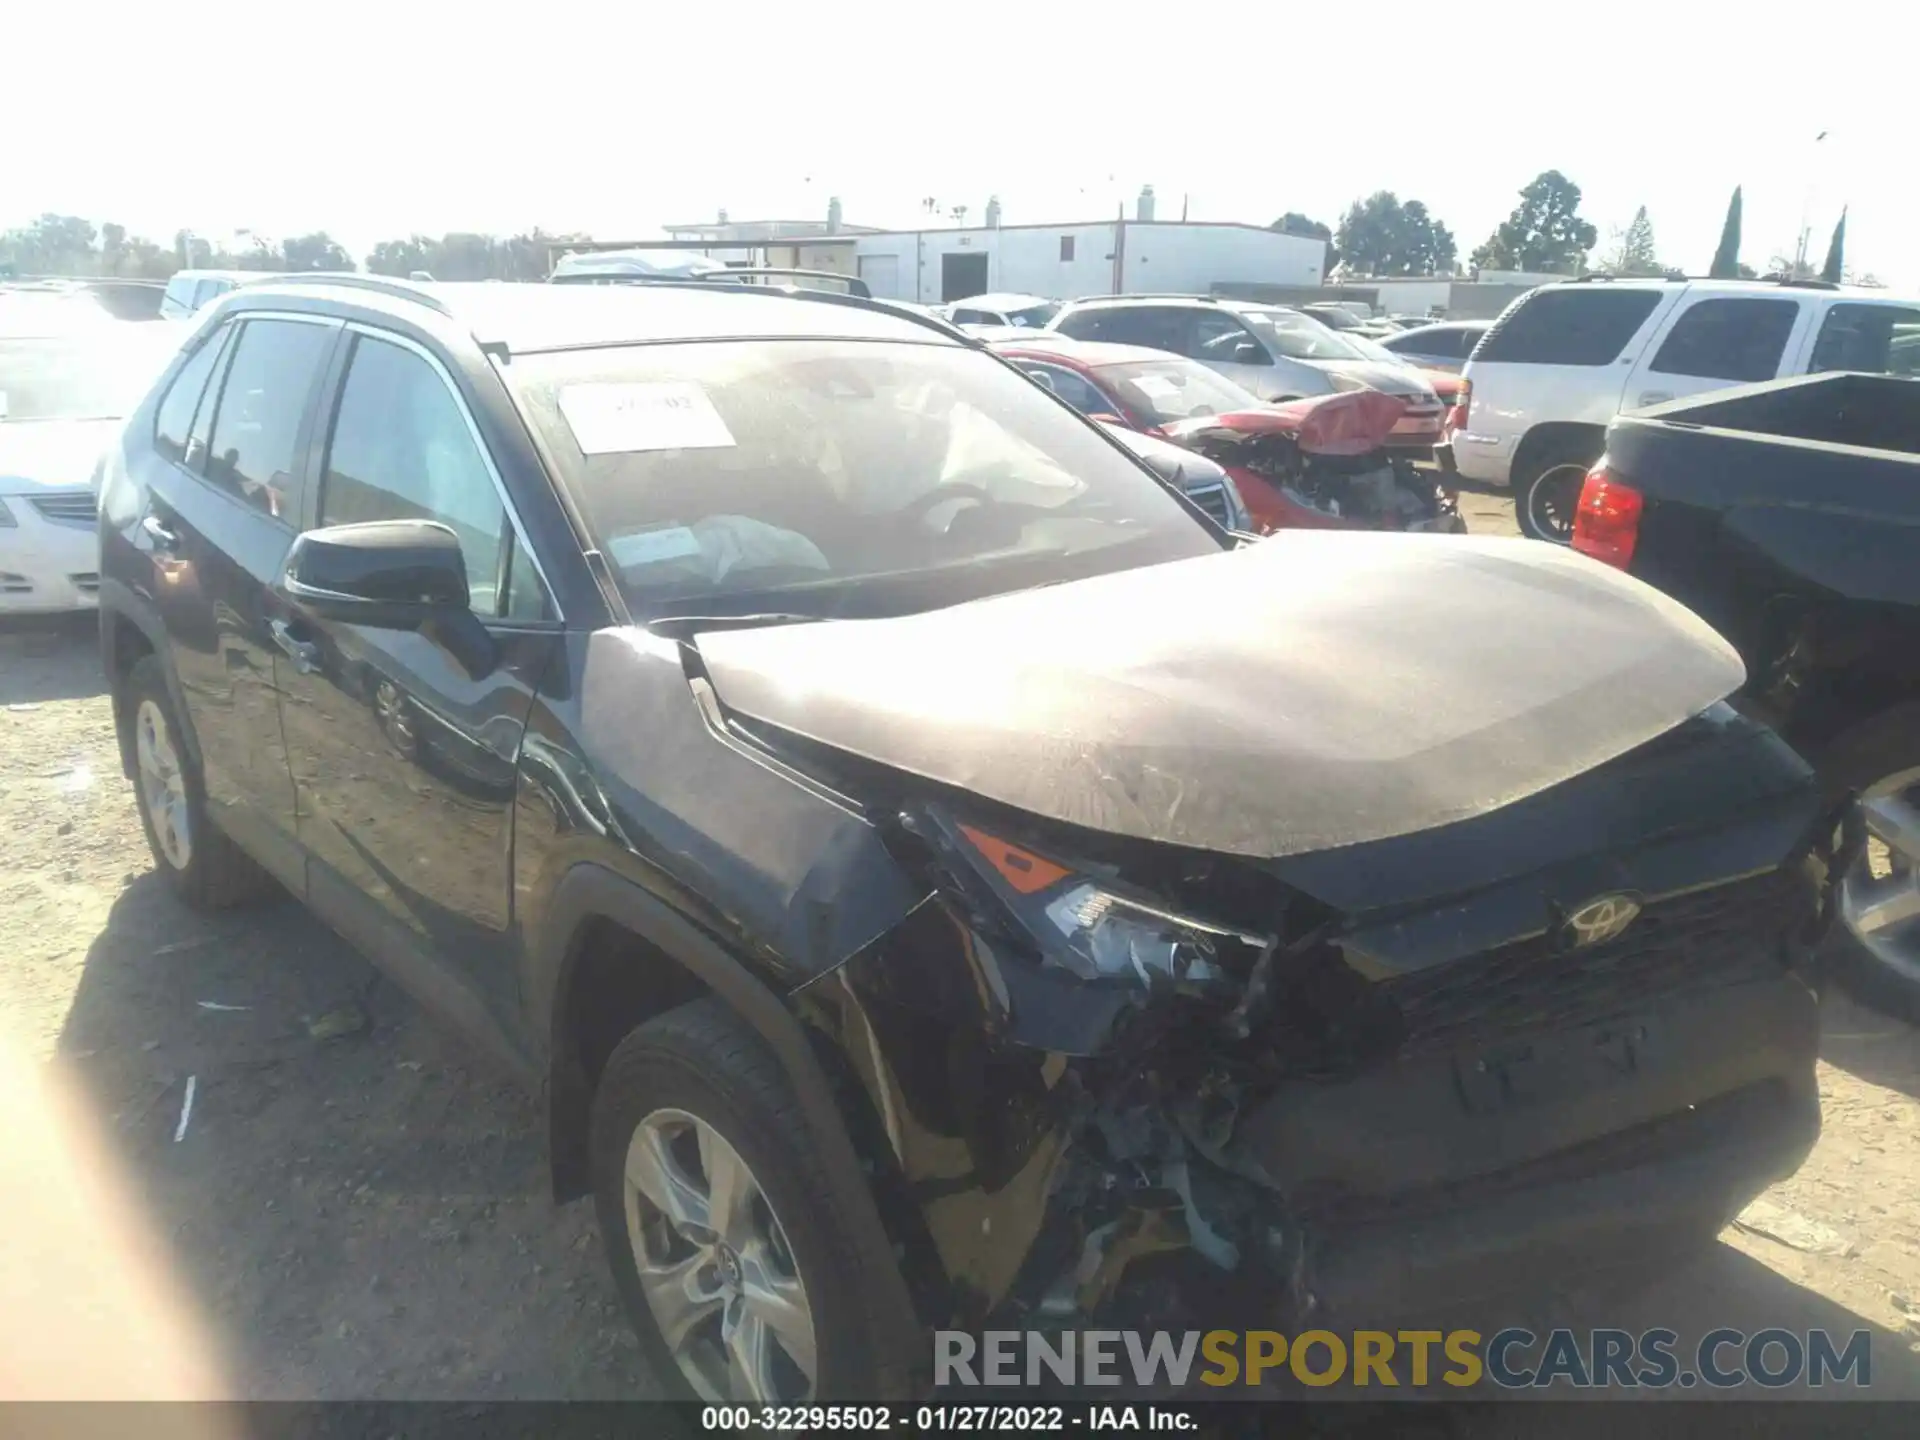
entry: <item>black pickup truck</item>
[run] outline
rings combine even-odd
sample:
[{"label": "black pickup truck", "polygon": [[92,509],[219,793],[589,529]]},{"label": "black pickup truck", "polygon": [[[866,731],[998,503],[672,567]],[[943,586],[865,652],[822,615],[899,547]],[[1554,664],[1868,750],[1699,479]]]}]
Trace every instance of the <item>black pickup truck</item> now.
[{"label": "black pickup truck", "polygon": [[1614,420],[1603,457],[1585,481],[1574,528],[1573,547],[1624,569],[1687,604],[1736,646],[1749,672],[1739,705],[1772,725],[1813,762],[1831,791],[1860,794],[1871,839],[1842,886],[1835,959],[1865,995],[1920,1020],[1920,380],[1846,373],[1757,384],[1657,406]]}]

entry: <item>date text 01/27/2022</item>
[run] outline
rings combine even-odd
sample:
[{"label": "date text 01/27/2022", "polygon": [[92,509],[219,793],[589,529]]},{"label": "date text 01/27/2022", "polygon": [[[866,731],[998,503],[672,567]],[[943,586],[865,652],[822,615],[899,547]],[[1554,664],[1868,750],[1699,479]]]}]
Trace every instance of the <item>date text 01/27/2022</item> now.
[{"label": "date text 01/27/2022", "polygon": [[701,1428],[708,1431],[795,1432],[839,1431],[843,1433],[1047,1432],[1125,1430],[1171,1432],[1193,1431],[1199,1420],[1183,1407],[1145,1404],[1061,1405],[990,1405],[986,1404],[884,1405],[806,1405],[772,1406],[708,1405],[701,1408]]}]

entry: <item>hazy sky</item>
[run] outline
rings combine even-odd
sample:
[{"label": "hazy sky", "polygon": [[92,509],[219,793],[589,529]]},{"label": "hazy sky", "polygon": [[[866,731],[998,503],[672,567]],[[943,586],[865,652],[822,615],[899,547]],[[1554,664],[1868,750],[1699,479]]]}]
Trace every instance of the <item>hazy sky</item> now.
[{"label": "hazy sky", "polygon": [[1842,202],[1850,205],[1848,261],[1906,289],[1920,289],[1920,125],[1913,99],[1920,10],[1906,3],[1795,6],[1789,29],[1762,7],[1672,3],[1656,9],[1377,3],[1363,6],[1136,0],[1131,5],[840,3],[754,7],[600,3],[454,5],[349,0],[303,9],[199,0],[186,7],[75,5],[0,25],[0,227],[52,210],[110,219],[163,241],[183,226],[220,241],[240,227],[275,236],[326,228],[360,256],[377,240],[414,231],[587,230],[603,238],[652,237],[663,222],[819,216],[835,194],[852,223],[913,226],[927,196],[979,215],[997,193],[1007,223],[1102,218],[1151,181],[1162,215],[1266,223],[1290,208],[1333,223],[1352,198],[1382,187],[1425,201],[1469,253],[1510,210],[1519,187],[1544,168],[1560,168],[1582,186],[1602,246],[1646,204],[1664,261],[1704,272],[1733,186],[1745,186],[1745,261],[1758,267],[1791,247],[1805,211],[1818,264]]}]

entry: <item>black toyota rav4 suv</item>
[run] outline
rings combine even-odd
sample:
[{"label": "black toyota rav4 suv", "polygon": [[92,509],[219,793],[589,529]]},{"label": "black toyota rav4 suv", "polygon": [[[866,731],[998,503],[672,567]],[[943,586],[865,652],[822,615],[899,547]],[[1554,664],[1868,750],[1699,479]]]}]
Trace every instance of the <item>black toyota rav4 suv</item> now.
[{"label": "black toyota rav4 suv", "polygon": [[943,323],[858,298],[734,286],[414,286],[331,278],[250,286],[208,311],[102,466],[102,638],[124,756],[159,870],[187,904],[217,907],[283,888],[544,1089],[556,1195],[594,1195],[618,1283],[655,1369],[706,1397],[904,1396],[929,1380],[932,1329],[1203,1321],[1245,1301],[1269,1323],[1351,1323],[1701,1244],[1760,1187],[1795,1168],[1817,1133],[1816,1007],[1806,968],[1851,818],[1823,810],[1807,768],[1771,734],[1720,703],[1743,679],[1733,651],[1676,603],[1579,555],[1522,541],[1303,532],[1243,545],[1059,400]]}]

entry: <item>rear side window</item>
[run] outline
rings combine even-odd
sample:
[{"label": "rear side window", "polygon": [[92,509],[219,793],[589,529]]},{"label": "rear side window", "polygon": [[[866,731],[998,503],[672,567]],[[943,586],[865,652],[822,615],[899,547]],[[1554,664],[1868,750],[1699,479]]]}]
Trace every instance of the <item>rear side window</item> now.
[{"label": "rear side window", "polygon": [[1650,369],[1660,373],[1727,380],[1735,383],[1769,380],[1777,375],[1785,346],[1798,316],[1798,302],[1783,299],[1715,298],[1698,301],[1683,311],[1657,352]]},{"label": "rear side window", "polygon": [[1478,338],[1477,332],[1458,330],[1437,330],[1426,333],[1414,332],[1398,337],[1392,337],[1382,343],[1395,352],[1454,359],[1463,358]]},{"label": "rear side window", "polygon": [[1616,289],[1603,284],[1589,287],[1554,288],[1537,291],[1522,299],[1498,321],[1471,355],[1474,361],[1587,366],[1611,365],[1659,302],[1660,292],[1649,289]]},{"label": "rear side window", "polygon": [[281,320],[252,320],[241,326],[213,420],[210,453],[205,468],[206,477],[266,513],[292,523],[297,515],[297,444],[302,420],[335,334],[333,327]]},{"label": "rear side window", "polygon": [[1145,306],[1111,306],[1090,308],[1071,312],[1057,322],[1054,328],[1072,338],[1131,344],[1177,352],[1183,349],[1185,311]]},{"label": "rear side window", "polygon": [[[200,410],[208,389],[208,380],[215,373],[218,360],[230,337],[232,326],[227,325],[204,341],[176,375],[160,405],[156,418],[155,447],[167,459],[177,464],[187,464],[189,443],[196,413]],[[211,399],[205,401],[205,408],[211,411]]]},{"label": "rear side window", "polygon": [[1920,377],[1920,308],[1838,302],[1829,309],[1815,345],[1810,368],[1813,372],[1847,370]]}]

